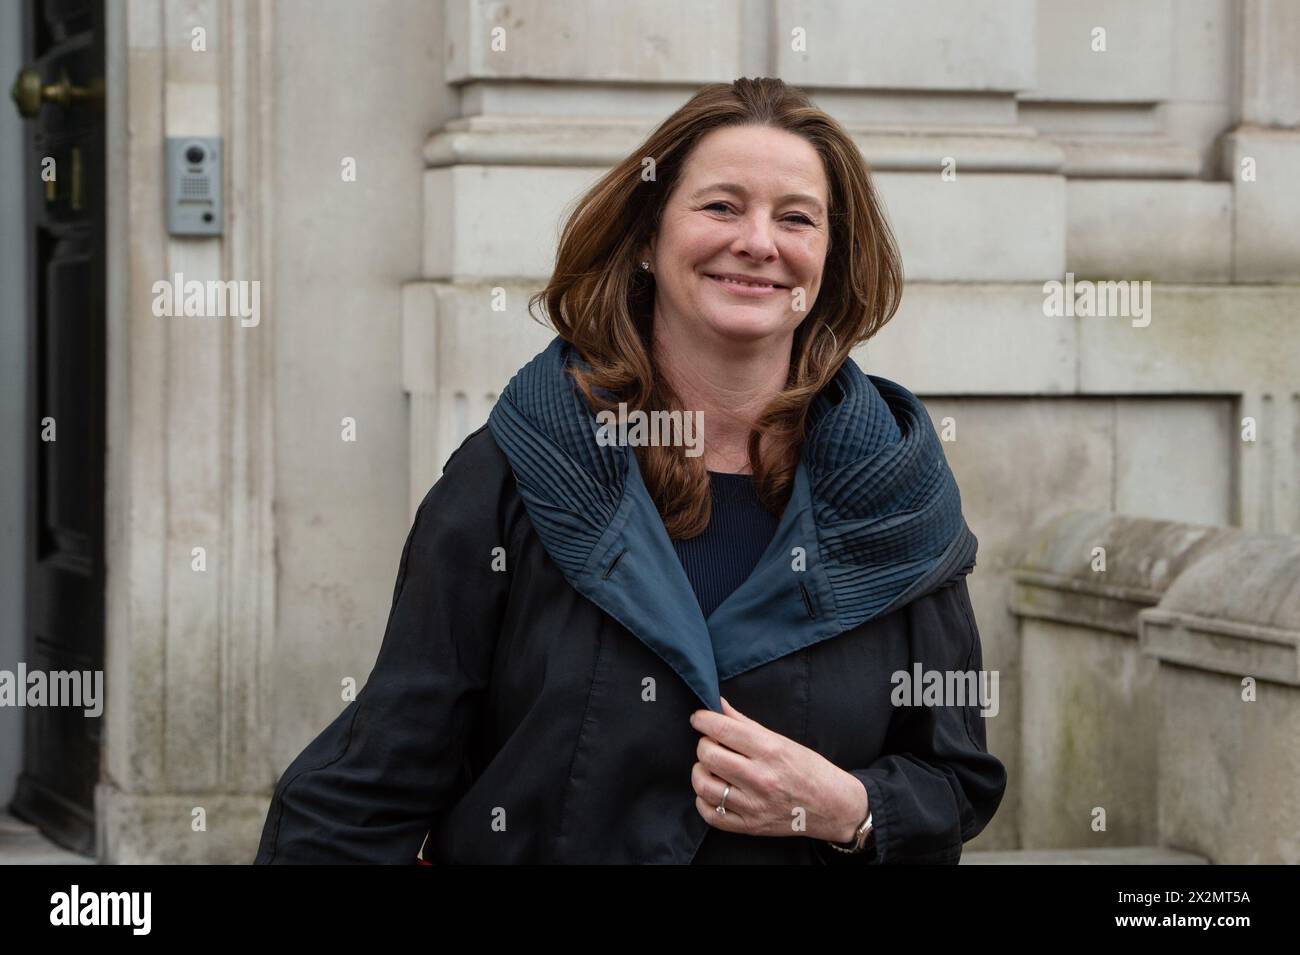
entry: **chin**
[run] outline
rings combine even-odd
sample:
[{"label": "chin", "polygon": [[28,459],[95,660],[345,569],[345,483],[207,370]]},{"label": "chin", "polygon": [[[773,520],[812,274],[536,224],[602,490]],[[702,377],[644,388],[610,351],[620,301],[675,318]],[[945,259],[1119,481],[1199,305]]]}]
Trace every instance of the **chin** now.
[{"label": "chin", "polygon": [[743,310],[737,314],[709,316],[706,320],[707,326],[720,336],[737,341],[756,341],[782,334],[789,325],[784,316],[779,316],[756,314],[743,314]]}]

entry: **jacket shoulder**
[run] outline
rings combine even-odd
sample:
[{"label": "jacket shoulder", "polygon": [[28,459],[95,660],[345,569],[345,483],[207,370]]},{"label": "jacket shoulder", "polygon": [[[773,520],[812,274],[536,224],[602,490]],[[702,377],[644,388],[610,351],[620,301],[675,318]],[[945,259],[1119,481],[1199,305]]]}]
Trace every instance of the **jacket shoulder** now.
[{"label": "jacket shoulder", "polygon": [[454,467],[459,471],[472,470],[484,475],[503,478],[510,474],[511,469],[508,460],[492,435],[489,425],[486,422],[469,434],[451,454],[443,466],[443,474],[447,475]]},{"label": "jacket shoulder", "polygon": [[511,538],[525,512],[512,469],[486,423],[467,436],[445,461],[441,475],[425,494],[416,514],[417,525],[422,512],[433,508],[440,522],[455,521],[469,524],[488,523],[496,530],[506,527]]}]

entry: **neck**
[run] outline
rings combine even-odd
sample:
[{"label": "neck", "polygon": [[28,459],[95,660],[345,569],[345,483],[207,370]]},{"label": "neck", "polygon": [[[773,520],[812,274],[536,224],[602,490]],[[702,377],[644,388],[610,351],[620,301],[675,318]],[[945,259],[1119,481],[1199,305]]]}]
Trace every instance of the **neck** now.
[{"label": "neck", "polygon": [[655,321],[652,341],[653,357],[657,370],[674,390],[683,410],[703,411],[704,435],[704,462],[707,470],[749,474],[748,442],[755,420],[785,385],[789,371],[789,351],[793,336],[776,345],[770,340],[748,343],[688,340],[663,321]]}]

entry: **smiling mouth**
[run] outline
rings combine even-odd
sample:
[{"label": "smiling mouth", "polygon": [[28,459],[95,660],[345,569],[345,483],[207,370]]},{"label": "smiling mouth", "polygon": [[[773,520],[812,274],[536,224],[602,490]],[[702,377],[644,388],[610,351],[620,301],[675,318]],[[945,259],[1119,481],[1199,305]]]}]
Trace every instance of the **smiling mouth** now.
[{"label": "smiling mouth", "polygon": [[784,289],[787,287],[782,285],[768,282],[748,282],[736,280],[706,273],[706,277],[722,283],[738,287],[746,288],[767,289]]}]

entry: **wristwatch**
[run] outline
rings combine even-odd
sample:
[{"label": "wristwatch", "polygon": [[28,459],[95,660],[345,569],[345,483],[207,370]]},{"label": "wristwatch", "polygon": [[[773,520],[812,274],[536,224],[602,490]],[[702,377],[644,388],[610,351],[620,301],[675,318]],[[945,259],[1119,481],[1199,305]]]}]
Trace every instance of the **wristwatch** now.
[{"label": "wristwatch", "polygon": [[854,838],[846,843],[839,843],[829,842],[828,845],[839,851],[847,853],[858,853],[864,851],[866,842],[873,829],[872,814],[869,810],[865,820],[857,829]]}]

